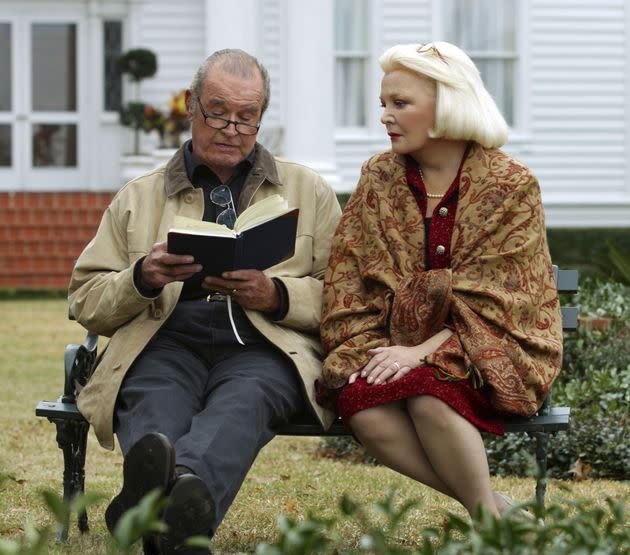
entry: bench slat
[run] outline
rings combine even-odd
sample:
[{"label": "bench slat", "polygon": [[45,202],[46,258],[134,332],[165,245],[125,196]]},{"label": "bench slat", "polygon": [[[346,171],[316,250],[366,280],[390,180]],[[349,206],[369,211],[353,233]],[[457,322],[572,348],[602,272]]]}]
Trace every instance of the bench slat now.
[{"label": "bench slat", "polygon": [[[553,407],[548,414],[534,416],[529,418],[523,417],[517,417],[506,420],[505,427],[505,432],[535,432],[539,431],[554,432],[568,429],[570,424],[570,407]],[[282,435],[295,436],[326,436],[349,435],[348,429],[344,427],[340,420],[337,420],[329,430],[324,430],[321,425],[313,420],[303,418],[303,419],[289,424],[281,428],[278,433]],[[36,408],[36,415],[41,417],[77,420],[83,420],[83,416],[79,412],[76,404],[46,401],[41,401]]]},{"label": "bench slat", "polygon": [[556,278],[557,284],[557,288],[559,293],[576,293],[578,290],[578,271],[573,269],[558,269]]},{"label": "bench slat", "polygon": [[[568,429],[570,425],[570,407],[553,407],[548,414],[540,415],[536,415],[532,417],[516,417],[507,419],[505,423],[505,432],[554,432]],[[329,430],[324,430],[320,424],[311,419],[303,416],[300,420],[288,424],[282,427],[278,432],[279,435],[295,436],[327,436],[350,435],[349,431],[338,418]]]},{"label": "bench slat", "polygon": [[563,331],[576,331],[578,324],[579,307],[561,307],[561,315],[562,321]]},{"label": "bench slat", "polygon": [[570,407],[552,407],[548,414],[536,415],[532,417],[515,417],[505,421],[505,432],[554,432],[569,429],[571,420]]}]

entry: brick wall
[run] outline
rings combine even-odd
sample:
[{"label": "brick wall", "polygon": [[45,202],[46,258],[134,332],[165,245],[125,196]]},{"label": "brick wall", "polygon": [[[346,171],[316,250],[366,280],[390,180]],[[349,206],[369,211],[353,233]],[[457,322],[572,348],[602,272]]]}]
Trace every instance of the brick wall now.
[{"label": "brick wall", "polygon": [[73,264],[87,242],[93,237],[103,212],[113,196],[114,192],[98,193],[81,192],[77,193],[60,192],[56,193],[0,193],[0,288],[35,289],[67,289]]}]

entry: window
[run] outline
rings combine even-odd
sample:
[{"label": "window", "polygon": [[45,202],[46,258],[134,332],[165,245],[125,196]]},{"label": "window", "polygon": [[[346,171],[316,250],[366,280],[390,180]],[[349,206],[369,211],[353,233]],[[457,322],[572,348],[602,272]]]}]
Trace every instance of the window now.
[{"label": "window", "polygon": [[103,42],[104,64],[104,89],[103,94],[105,111],[118,111],[121,105],[122,93],[122,82],[121,75],[117,68],[117,63],[122,51],[122,21],[103,21]]},{"label": "window", "polygon": [[368,48],[368,22],[369,4],[363,0],[335,0],[334,28],[335,38],[335,122],[337,127],[361,127],[366,126],[367,117],[366,112],[367,68],[369,55]]},{"label": "window", "polygon": [[11,24],[0,22],[0,75],[5,76],[0,81],[0,117],[4,116],[0,122],[0,167],[12,167],[12,123],[5,118],[12,118],[11,113],[13,109],[12,94],[11,88],[13,80],[11,63],[12,51]]},{"label": "window", "polygon": [[31,44],[32,56],[31,75],[32,91],[32,104],[33,110],[42,112],[65,111],[72,112],[77,109],[77,57],[76,46],[77,26],[73,23],[33,23]]},{"label": "window", "polygon": [[517,0],[477,0],[473,2],[466,0],[444,0],[441,4],[443,11],[442,15],[446,40],[462,48],[473,60],[480,71],[487,89],[491,93],[510,127],[515,127],[515,92],[517,88],[517,70],[518,60],[516,23],[517,17]]}]

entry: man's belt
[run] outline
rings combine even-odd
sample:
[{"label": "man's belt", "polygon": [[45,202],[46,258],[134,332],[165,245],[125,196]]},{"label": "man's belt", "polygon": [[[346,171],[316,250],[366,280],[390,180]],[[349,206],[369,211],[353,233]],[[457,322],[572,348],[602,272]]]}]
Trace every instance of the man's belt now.
[{"label": "man's belt", "polygon": [[204,298],[202,299],[208,302],[227,301],[228,295],[226,295],[222,293],[216,292],[212,292]]}]

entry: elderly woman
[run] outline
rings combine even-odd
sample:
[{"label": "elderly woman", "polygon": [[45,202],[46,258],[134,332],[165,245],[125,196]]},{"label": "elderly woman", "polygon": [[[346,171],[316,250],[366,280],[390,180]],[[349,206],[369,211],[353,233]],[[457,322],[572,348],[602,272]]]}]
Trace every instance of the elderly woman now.
[{"label": "elderly woman", "polygon": [[391,150],[374,156],[365,163],[356,189],[348,203],[334,239],[325,282],[321,337],[327,354],[318,387],[321,403],[335,403],[341,417],[370,453],[386,465],[459,501],[472,516],[479,505],[499,516],[510,502],[492,489],[481,431],[502,434],[505,414],[531,415],[540,407],[561,365],[562,337],[559,306],[546,239],[539,186],[534,175],[520,162],[498,149],[507,139],[507,125],[483,84],[477,68],[464,52],[449,43],[438,42],[426,45],[398,45],[386,51],[379,61],[384,72],[381,87],[382,121],[391,140]]}]

